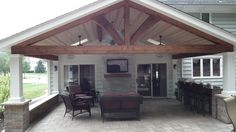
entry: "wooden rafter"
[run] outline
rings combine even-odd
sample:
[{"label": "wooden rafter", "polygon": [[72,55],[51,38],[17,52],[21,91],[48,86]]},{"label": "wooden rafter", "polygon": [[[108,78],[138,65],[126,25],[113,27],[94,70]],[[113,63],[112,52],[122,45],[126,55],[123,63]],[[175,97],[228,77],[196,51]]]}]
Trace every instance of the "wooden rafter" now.
[{"label": "wooden rafter", "polygon": [[188,53],[197,54],[207,54],[225,52],[233,51],[233,49],[229,47],[218,46],[208,45],[167,45],[163,46],[147,45],[123,45],[109,46],[105,45],[101,46],[102,45],[98,46],[48,46],[35,46],[21,47],[23,46],[17,47],[12,47],[12,54],[16,54],[37,55],[44,55],[50,53],[55,55],[62,54],[124,54],[122,53],[127,54],[148,53],[156,53],[175,54],[190,54]]},{"label": "wooden rafter", "polygon": [[117,31],[111,23],[102,15],[98,16],[93,19],[97,24],[101,26],[110,34],[114,41],[118,44],[124,44],[124,41],[123,40]]},{"label": "wooden rafter", "polygon": [[98,24],[96,27],[97,27],[97,34],[99,42],[102,42],[103,38],[102,26],[101,28]]},{"label": "wooden rafter", "polygon": [[126,3],[124,7],[124,41],[126,45],[129,45],[130,43],[130,10],[128,2],[130,1],[126,1]]},{"label": "wooden rafter", "polygon": [[200,37],[208,40],[218,45],[219,45],[232,48],[233,46],[229,43],[216,37],[199,30],[199,29],[194,28],[181,22],[167,16],[157,12],[145,7],[134,2],[129,2],[130,7],[134,8],[143,12],[147,14],[155,16],[166,22],[171,24],[180,28],[196,35]]},{"label": "wooden rafter", "polygon": [[72,22],[56,28],[49,31],[41,34],[37,36],[24,41],[18,44],[18,46],[29,46],[34,44],[40,41],[50,37],[58,33],[65,31],[74,27],[81,24],[85,23],[89,21],[95,17],[96,17],[111,11],[117,9],[121,8],[125,4],[124,2],[120,2],[120,3],[115,4],[111,6],[105,8],[92,14],[86,16]]},{"label": "wooden rafter", "polygon": [[156,17],[151,15],[143,22],[143,23],[132,36],[131,39],[131,44],[133,44],[147,31],[152,27],[158,22],[161,20]]},{"label": "wooden rafter", "polygon": [[55,60],[57,61],[58,60],[58,56],[54,55],[28,55],[26,54],[25,56],[38,58],[42,59]]}]

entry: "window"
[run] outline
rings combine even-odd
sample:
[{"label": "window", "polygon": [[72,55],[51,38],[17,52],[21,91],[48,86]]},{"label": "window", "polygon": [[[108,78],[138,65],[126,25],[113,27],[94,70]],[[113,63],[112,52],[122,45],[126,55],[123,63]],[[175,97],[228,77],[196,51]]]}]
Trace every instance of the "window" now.
[{"label": "window", "polygon": [[193,77],[221,77],[222,75],[221,66],[222,62],[222,58],[220,57],[216,57],[214,58],[193,58],[192,61],[193,73]]},{"label": "window", "polygon": [[210,14],[208,13],[202,13],[201,15],[201,19],[206,22],[209,23],[210,21]]},{"label": "window", "polygon": [[200,59],[194,59],[193,62],[193,76],[195,77],[200,76]]}]

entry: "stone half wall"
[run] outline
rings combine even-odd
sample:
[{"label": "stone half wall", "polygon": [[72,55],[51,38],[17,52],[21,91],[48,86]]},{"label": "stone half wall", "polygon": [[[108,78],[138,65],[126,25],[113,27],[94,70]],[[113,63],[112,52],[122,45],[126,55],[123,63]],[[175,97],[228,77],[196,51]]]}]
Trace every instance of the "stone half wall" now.
[{"label": "stone half wall", "polygon": [[212,102],[213,102],[212,105],[212,116],[217,119],[225,123],[229,123],[231,122],[227,114],[226,107],[224,101],[224,99],[228,97],[229,96],[226,96],[222,94],[216,94],[213,99]]},{"label": "stone half wall", "polygon": [[41,118],[47,114],[48,114],[49,111],[56,107],[59,103],[59,98],[58,94],[53,94],[55,95],[51,95],[47,97],[46,97],[38,102],[35,103],[29,106],[30,110],[29,116],[30,114],[29,122],[32,123],[40,118]]},{"label": "stone half wall", "polygon": [[104,83],[103,92],[125,92],[136,91],[136,88],[134,87],[132,87],[132,81],[131,77],[105,77],[104,80],[105,80]]}]

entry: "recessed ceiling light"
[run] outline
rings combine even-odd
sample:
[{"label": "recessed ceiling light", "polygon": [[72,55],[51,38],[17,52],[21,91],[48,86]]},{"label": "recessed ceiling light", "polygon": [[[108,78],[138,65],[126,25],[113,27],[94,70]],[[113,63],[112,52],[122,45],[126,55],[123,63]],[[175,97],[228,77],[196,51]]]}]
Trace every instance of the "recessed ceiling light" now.
[{"label": "recessed ceiling light", "polygon": [[224,1],[220,0],[217,2],[221,3]]}]

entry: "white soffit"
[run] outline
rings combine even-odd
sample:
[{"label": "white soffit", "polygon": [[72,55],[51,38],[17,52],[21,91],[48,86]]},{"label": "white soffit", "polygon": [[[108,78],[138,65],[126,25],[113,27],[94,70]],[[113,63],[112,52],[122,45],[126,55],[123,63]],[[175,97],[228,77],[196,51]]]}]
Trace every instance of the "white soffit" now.
[{"label": "white soffit", "polygon": [[15,45],[19,43],[42,34],[59,27],[74,21],[83,17],[91,14],[96,12],[113,5],[122,1],[124,0],[99,0],[95,2],[87,5],[83,7],[53,19],[46,22],[33,27],[21,32],[14,35],[1,40],[0,41],[0,51],[5,51],[10,52],[10,47]]},{"label": "white soffit", "polygon": [[139,4],[152,10],[167,16],[171,18],[181,22],[192,27],[211,35],[223,40],[229,43],[236,45],[236,36],[233,34],[217,27],[210,24],[204,22],[185,13],[181,11],[177,10],[172,7],[162,3],[155,0],[130,0],[133,2]]}]

